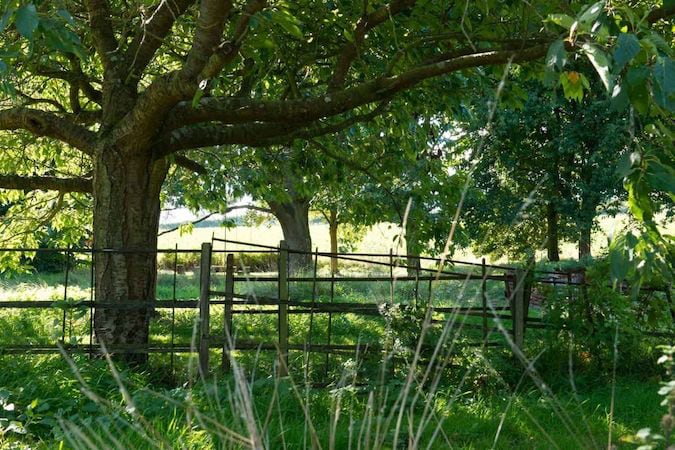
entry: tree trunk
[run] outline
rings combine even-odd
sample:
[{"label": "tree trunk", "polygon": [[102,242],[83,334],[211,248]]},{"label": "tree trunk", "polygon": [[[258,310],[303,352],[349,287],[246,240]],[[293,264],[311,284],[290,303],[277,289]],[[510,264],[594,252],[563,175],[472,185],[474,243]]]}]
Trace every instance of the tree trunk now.
[{"label": "tree trunk", "polygon": [[[338,231],[338,226],[337,213],[333,208],[330,212],[329,221],[330,250],[331,253],[336,254],[338,253],[338,239],[337,235]],[[332,255],[330,264],[331,268],[331,274],[335,274],[338,273],[338,258]]]},{"label": "tree trunk", "polygon": [[553,202],[549,202],[546,207],[547,209],[547,236],[546,243],[548,256],[548,260],[555,262],[560,260],[559,252],[558,229],[558,215],[556,206]]},{"label": "tree trunk", "polygon": [[406,224],[405,242],[406,244],[406,264],[408,267],[407,272],[409,276],[414,276],[418,273],[421,266],[419,243],[418,239],[414,230],[414,225],[409,218]]},{"label": "tree trunk", "polygon": [[[293,273],[306,269],[311,266],[312,257],[311,238],[309,224],[309,200],[292,199],[288,202],[268,201],[271,210],[281,225],[284,238],[289,249],[289,270]],[[303,253],[292,253],[293,249]]]},{"label": "tree trunk", "polygon": [[589,195],[582,197],[580,208],[580,216],[577,220],[579,234],[578,251],[579,259],[589,256],[591,256],[591,249],[592,227],[595,216],[597,204],[593,200],[589,192]]},{"label": "tree trunk", "polygon": [[[121,307],[114,308],[96,307],[94,319],[95,334],[98,342],[108,347],[123,346],[142,346],[148,343],[150,309],[146,304],[155,300],[157,231],[159,226],[160,204],[159,194],[167,171],[167,165],[164,161],[154,162],[149,152],[138,152],[124,151],[113,146],[97,149],[93,184],[94,212],[93,219],[94,259],[96,290],[96,302],[109,303],[147,303],[137,308]],[[140,352],[126,357],[130,362],[141,363],[147,361],[147,354]],[[109,248],[111,252],[101,252]]]},{"label": "tree trunk", "polygon": [[579,257],[580,260],[586,257],[591,257],[591,243],[592,227],[591,223],[583,223],[580,230],[578,247]]}]

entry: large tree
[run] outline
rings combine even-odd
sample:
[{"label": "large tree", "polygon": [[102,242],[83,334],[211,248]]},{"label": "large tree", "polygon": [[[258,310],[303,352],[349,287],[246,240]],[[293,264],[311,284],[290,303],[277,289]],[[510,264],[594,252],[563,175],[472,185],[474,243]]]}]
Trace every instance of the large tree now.
[{"label": "large tree", "polygon": [[583,100],[570,102],[554,91],[546,91],[536,85],[530,85],[525,99],[517,108],[502,106],[495,111],[493,119],[486,128],[485,113],[477,115],[478,129],[468,133],[462,140],[473,152],[465,165],[473,170],[473,191],[466,203],[465,219],[479,250],[494,253],[520,252],[545,247],[549,261],[559,261],[560,240],[578,241],[579,257],[590,255],[591,233],[598,213],[617,211],[617,203],[625,198],[620,177],[617,173],[617,163],[626,152],[630,141],[628,116],[611,109],[611,103],[597,92],[585,95]]},{"label": "large tree", "polygon": [[[45,173],[20,172],[6,166],[0,185],[8,189],[34,189],[91,193],[93,200],[93,245],[97,249],[127,250],[121,253],[99,252],[95,258],[97,299],[112,302],[154,299],[155,287],[155,256],[132,251],[156,247],[161,186],[172,163],[195,168],[183,153],[194,148],[231,145],[266,146],[332,133],[383,112],[382,104],[428,79],[449,74],[468,75],[467,69],[541,60],[562,29],[550,23],[543,32],[541,19],[554,12],[579,13],[580,26],[576,26],[567,43],[568,50],[579,48],[597,61],[600,47],[587,47],[597,37],[591,27],[600,13],[607,19],[613,11],[562,2],[537,1],[514,5],[494,0],[453,6],[441,1],[393,0],[389,2],[296,2],[200,0],[159,1],[153,4],[107,0],[24,2],[3,2],[2,31],[2,87],[7,94],[0,107],[0,129],[60,141],[84,157],[92,172],[73,179]],[[148,310],[125,310],[97,307],[94,327],[98,340],[109,345],[141,343],[148,340]],[[649,12],[647,23],[657,21],[674,12],[673,4]],[[603,45],[613,43],[605,37],[618,32],[617,24],[601,25]]]}]

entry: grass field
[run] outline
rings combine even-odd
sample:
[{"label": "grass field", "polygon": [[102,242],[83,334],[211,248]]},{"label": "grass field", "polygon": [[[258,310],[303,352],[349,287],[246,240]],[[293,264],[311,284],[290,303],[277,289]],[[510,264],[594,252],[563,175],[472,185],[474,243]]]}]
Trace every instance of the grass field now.
[{"label": "grass field", "polygon": [[437,391],[432,400],[418,399],[417,405],[410,408],[396,433],[399,409],[395,404],[402,387],[392,383],[377,389],[351,386],[347,383],[329,390],[307,390],[300,381],[264,379],[240,386],[231,378],[176,388],[159,386],[154,374],[124,372],[114,378],[104,362],[76,358],[73,363],[79,377],[59,357],[15,358],[0,357],[2,364],[12,363],[13,370],[0,372],[0,399],[15,417],[24,417],[22,428],[0,435],[0,447],[46,449],[69,448],[168,449],[243,448],[251,447],[237,440],[256,435],[264,448],[327,448],[385,448],[407,448],[416,442],[416,448],[454,449],[590,449],[607,448],[613,394],[612,440],[619,449],[635,448],[632,435],[643,426],[656,426],[660,417],[656,383],[621,377],[614,388],[608,384],[582,385],[577,391],[559,384],[546,396],[527,382],[516,389],[505,384],[495,389],[481,389],[470,384],[445,386]]},{"label": "grass field", "polygon": [[[252,447],[246,440],[255,437],[263,448],[368,448],[549,449],[606,448],[611,427],[611,442],[621,449],[635,448],[633,435],[644,426],[656,428],[662,415],[655,352],[619,354],[616,379],[610,371],[588,363],[598,356],[584,353],[567,354],[535,330],[528,330],[528,356],[541,358],[532,377],[525,375],[525,367],[505,349],[491,349],[486,356],[477,348],[464,345],[470,334],[449,333],[454,352],[428,374],[424,364],[412,365],[414,336],[401,335],[402,344],[390,360],[351,355],[306,355],[296,350],[289,355],[291,378],[274,379],[275,358],[272,352],[234,352],[238,370],[223,377],[219,370],[220,351],[212,351],[213,370],[205,381],[196,376],[194,356],[153,355],[147,368],[139,373],[118,365],[119,375],[104,361],[76,354],[70,364],[60,356],[0,355],[0,443],[0,448],[149,449],[161,448],[220,449]],[[0,343],[53,343],[62,338],[62,311],[58,308],[47,312],[35,310],[3,310],[0,314]],[[63,300],[63,273],[19,275],[1,280],[0,299]],[[387,321],[381,317],[333,316],[333,343],[380,342],[389,340]],[[170,310],[159,313],[152,322],[151,341],[168,344],[173,333],[176,342],[190,342],[195,328],[196,310],[176,311],[174,328]],[[351,283],[336,283],[334,295],[340,301],[376,301],[391,298],[390,283]],[[276,315],[235,316],[235,332],[238,339],[274,340]],[[456,282],[438,282],[431,299],[436,305],[472,305],[478,300],[478,287]],[[76,309],[66,313],[65,342],[88,343],[87,310]],[[68,299],[89,299],[89,271],[82,267],[70,273]],[[199,292],[198,275],[190,271],[175,278],[175,298],[195,298]],[[310,338],[307,315],[291,317],[291,343],[304,343]],[[236,293],[270,297],[276,294],[275,283],[240,283]],[[174,297],[174,278],[170,272],[160,272],[157,297],[167,299]],[[311,340],[316,343],[326,342],[327,314],[316,314]],[[311,299],[313,288],[309,282],[291,285],[292,299]],[[413,283],[399,283],[395,290],[395,302],[412,299]],[[212,308],[212,331],[222,330],[222,310]],[[489,298],[503,298],[503,285],[496,283],[488,286]],[[328,286],[317,286],[316,297],[319,302],[331,299]],[[311,388],[309,382],[327,382],[329,387]],[[222,285],[222,274],[214,274],[214,286]],[[428,293],[422,285],[418,294],[423,299]],[[453,322],[455,329],[472,320]],[[406,323],[399,321],[397,327],[406,331]]]}]

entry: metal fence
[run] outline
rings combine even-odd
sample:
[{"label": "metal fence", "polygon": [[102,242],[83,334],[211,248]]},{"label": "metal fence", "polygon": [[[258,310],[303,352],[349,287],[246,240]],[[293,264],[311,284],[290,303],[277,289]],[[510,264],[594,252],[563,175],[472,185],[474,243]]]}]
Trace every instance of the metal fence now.
[{"label": "metal fence", "polygon": [[[0,354],[53,353],[62,348],[70,352],[82,352],[94,355],[100,351],[94,336],[94,316],[96,308],[147,308],[160,316],[150,333],[160,336],[144,345],[107,348],[109,352],[168,354],[173,369],[175,354],[198,354],[200,372],[207,373],[214,354],[220,353],[222,370],[228,370],[232,352],[266,352],[275,355],[277,374],[286,375],[291,364],[289,354],[298,354],[306,371],[307,354],[323,354],[328,368],[329,358],[342,354],[381,354],[391,348],[390,337],[396,337],[397,329],[390,330],[390,335],[365,341],[337,333],[335,321],[341,317],[359,318],[362,327],[381,328],[389,307],[428,315],[430,326],[442,327],[454,323],[458,332],[470,337],[467,344],[486,348],[501,345],[523,348],[526,329],[544,329],[551,326],[536,314],[539,291],[543,285],[562,291],[568,301],[574,302],[586,295],[583,272],[528,271],[509,266],[467,262],[422,257],[425,266],[406,266],[406,255],[370,253],[352,253],[302,252],[287,248],[282,240],[278,248],[215,238],[198,249],[123,250],[97,250],[82,248],[52,249],[0,249],[0,252],[50,252],[63,255],[63,295],[56,299],[20,299],[0,300],[0,311],[47,310],[54,318],[52,336],[15,335],[11,341],[0,339]],[[111,303],[97,296],[92,261],[97,252],[112,254],[141,252],[153,254],[164,259],[157,296],[145,302]],[[277,272],[254,274],[236,261],[242,253],[270,255],[277,261]],[[246,323],[238,324],[242,317],[271,317],[277,324],[264,335],[249,340],[245,335]],[[361,267],[356,274],[320,274],[320,260],[334,259]],[[195,334],[178,333],[176,311],[192,311]],[[311,256],[312,264],[301,273],[290,273],[289,260],[293,254]],[[375,295],[346,299],[338,290],[355,284],[366,290],[375,287]],[[199,256],[199,264],[190,275],[179,260],[181,255]],[[675,320],[675,314],[669,288],[664,291]],[[255,291],[255,286],[267,286],[264,296]],[[181,289],[189,293],[186,298],[177,293]],[[672,337],[668,332],[649,334]],[[454,290],[442,289],[453,283]],[[224,249],[214,249],[214,244],[222,245]],[[239,249],[226,249],[235,244]]]}]

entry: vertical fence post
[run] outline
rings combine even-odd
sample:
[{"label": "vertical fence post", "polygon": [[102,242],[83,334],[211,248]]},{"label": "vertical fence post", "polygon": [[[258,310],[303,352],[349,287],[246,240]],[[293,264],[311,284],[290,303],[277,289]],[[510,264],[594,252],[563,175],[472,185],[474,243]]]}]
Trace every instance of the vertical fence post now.
[{"label": "vertical fence post", "polygon": [[91,249],[90,281],[90,298],[89,321],[89,357],[93,358],[94,330],[95,299],[94,291],[95,293],[95,286],[94,263],[94,251],[95,250]]},{"label": "vertical fence post", "polygon": [[417,264],[415,270],[416,268],[415,279],[414,295],[415,305],[415,309],[419,308],[418,302],[419,304],[419,280],[420,274],[421,264]]},{"label": "vertical fence post", "polygon": [[523,349],[524,341],[525,324],[527,313],[525,300],[525,271],[521,269],[517,269],[515,275],[515,281],[512,306],[513,334],[515,346],[522,350]]},{"label": "vertical fence post", "polygon": [[[328,376],[330,360],[330,350],[332,342],[332,310],[329,310],[328,315],[327,338],[328,350],[325,356],[325,377],[327,378]],[[335,280],[336,274],[331,272],[330,287],[330,302],[332,305],[334,301],[335,285]]]},{"label": "vertical fence post", "polygon": [[178,245],[176,242],[175,247],[173,266],[172,300],[171,323],[171,344],[170,365],[170,369],[172,376],[174,373],[174,365],[175,355],[174,351],[175,343],[175,310],[177,298],[176,293],[177,277],[178,263],[177,265],[178,257]]},{"label": "vertical fence post", "polygon": [[63,301],[62,326],[61,343],[65,345],[66,327],[66,323],[67,317],[66,315],[68,307],[68,292],[69,282],[70,260],[70,244],[66,250],[65,271],[64,292]]},{"label": "vertical fence post", "polygon": [[482,258],[481,268],[482,268],[481,288],[482,308],[482,321],[483,343],[483,347],[484,353],[487,349],[488,339],[488,322],[487,299],[487,295],[486,282],[487,274],[486,267],[485,258]]},{"label": "vertical fence post", "polygon": [[288,250],[285,241],[281,240],[280,245],[278,268],[278,296],[279,300],[278,309],[278,342],[279,348],[278,363],[278,376],[282,377],[288,375],[288,286]]},{"label": "vertical fence post", "polygon": [[223,371],[228,371],[230,368],[230,353],[233,347],[232,335],[233,325],[233,315],[232,311],[234,298],[234,255],[230,253],[226,257],[225,297],[224,310],[224,342],[222,360],[222,365]]},{"label": "vertical fence post", "polygon": [[391,304],[393,307],[394,301],[394,277],[393,270],[394,266],[393,253],[393,249],[390,248],[389,256],[390,288],[390,294]]},{"label": "vertical fence post", "polygon": [[210,280],[211,259],[212,249],[211,243],[203,243],[201,249],[200,274],[199,325],[199,368],[201,376],[204,377],[208,374],[209,366],[209,302]]},{"label": "vertical fence post", "polygon": [[318,256],[318,246],[315,251],[312,287],[312,300],[310,312],[310,320],[307,339],[306,339],[304,351],[305,375],[305,379],[308,379],[310,362],[310,355],[312,351],[314,324],[314,312],[316,308],[317,286]]}]

